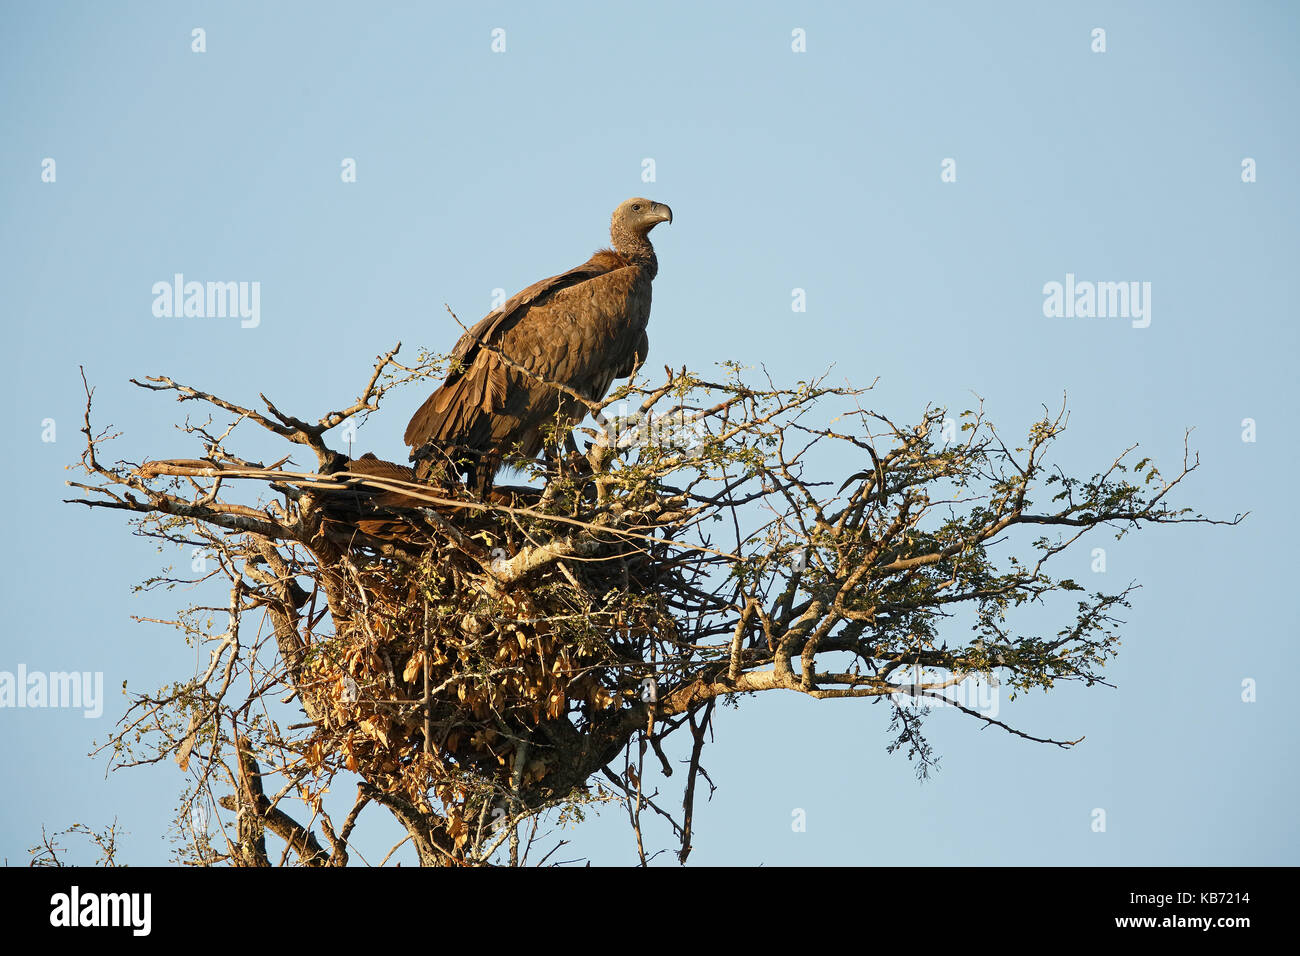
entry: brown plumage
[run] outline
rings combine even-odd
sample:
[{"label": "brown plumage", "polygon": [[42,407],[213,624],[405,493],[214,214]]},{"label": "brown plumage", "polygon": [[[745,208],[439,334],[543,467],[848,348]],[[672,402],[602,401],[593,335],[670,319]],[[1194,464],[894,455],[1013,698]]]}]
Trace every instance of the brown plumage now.
[{"label": "brown plumage", "polygon": [[622,202],[611,218],[612,248],[598,250],[585,264],[527,287],[475,325],[456,342],[447,378],[414,414],[404,434],[421,477],[427,477],[447,461],[471,476],[480,492],[487,489],[506,455],[534,458],[543,447],[545,427],[558,418],[569,429],[587,415],[586,407],[565,389],[594,402],[604,397],[614,379],[631,376],[649,351],[646,330],[651,304],[651,285],[658,263],[647,233],[658,223],[673,220],[669,207],[640,197]]},{"label": "brown plumage", "polygon": [[[419,550],[423,523],[421,517],[408,513],[413,509],[464,518],[466,513],[441,501],[429,500],[440,497],[438,489],[418,486],[406,492],[402,485],[420,482],[413,468],[381,459],[368,452],[355,459],[340,455],[328,477],[337,477],[343,473],[368,479],[365,485],[354,485],[345,489],[326,489],[319,492],[319,508],[329,530],[350,535],[354,531],[391,542],[408,550]],[[494,486],[484,495],[485,501],[518,506],[531,506],[540,496],[540,491],[534,488]],[[195,463],[209,470],[213,463],[200,461]],[[186,463],[168,462],[172,465]]]},{"label": "brown plumage", "polygon": [[[380,459],[372,453],[367,452],[358,458],[348,462],[344,467],[347,472],[400,482],[414,482],[418,479],[411,467]],[[376,495],[373,500],[377,507],[426,507],[427,502],[405,496],[399,491],[386,491]]]}]

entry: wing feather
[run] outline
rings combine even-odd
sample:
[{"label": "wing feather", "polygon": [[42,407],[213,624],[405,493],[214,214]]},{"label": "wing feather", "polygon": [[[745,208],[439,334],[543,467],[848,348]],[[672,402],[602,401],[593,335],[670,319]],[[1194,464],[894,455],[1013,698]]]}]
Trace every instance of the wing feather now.
[{"label": "wing feather", "polygon": [[[494,353],[481,347],[484,343],[499,346],[504,338],[532,310],[543,305],[558,292],[599,277],[626,265],[626,261],[611,249],[599,250],[584,264],[561,274],[538,281],[510,298],[500,309],[488,314],[460,337],[452,351],[450,369],[442,385],[418,409],[408,424],[404,434],[405,443],[414,448],[433,440],[446,440],[470,427],[468,409],[477,409],[488,415],[505,406],[508,389],[507,369]],[[530,365],[543,364],[544,342],[532,342]]]},{"label": "wing feather", "polygon": [[476,324],[456,344],[447,378],[413,416],[405,432],[406,443],[419,450],[429,443],[444,450],[460,448],[478,476],[488,482],[504,457],[514,452],[530,458],[540,451],[547,425],[557,414],[576,423],[587,411],[568,391],[596,401],[604,396],[614,378],[628,377],[645,360],[649,345],[645,330],[650,310],[651,273],[611,251],[600,250],[583,266],[533,284]]}]

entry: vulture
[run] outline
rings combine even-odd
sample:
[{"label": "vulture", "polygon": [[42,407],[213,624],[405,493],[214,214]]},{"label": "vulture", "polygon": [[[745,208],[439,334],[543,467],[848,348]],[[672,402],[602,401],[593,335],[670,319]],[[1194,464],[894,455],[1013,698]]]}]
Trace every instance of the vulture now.
[{"label": "vulture", "polygon": [[420,479],[429,480],[444,473],[447,462],[466,477],[480,494],[487,492],[504,461],[514,455],[535,458],[546,440],[546,428],[557,421],[566,430],[581,421],[589,409],[574,395],[596,402],[604,397],[614,379],[632,376],[646,357],[648,346],[646,329],[651,307],[651,286],[659,265],[648,234],[658,223],[673,221],[669,206],[637,196],[621,203],[613,212],[610,229],[611,247],[598,250],[586,263],[528,286],[470,328],[455,344],[447,377],[413,415],[403,435]]}]

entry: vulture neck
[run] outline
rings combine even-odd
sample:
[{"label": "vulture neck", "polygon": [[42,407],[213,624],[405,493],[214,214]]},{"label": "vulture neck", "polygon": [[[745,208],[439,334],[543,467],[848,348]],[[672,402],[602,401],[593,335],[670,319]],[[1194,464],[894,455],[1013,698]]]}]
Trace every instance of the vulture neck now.
[{"label": "vulture neck", "polygon": [[637,233],[628,229],[616,227],[610,231],[613,249],[631,264],[639,266],[648,273],[651,279],[657,274],[657,258],[653,247],[646,233]]}]

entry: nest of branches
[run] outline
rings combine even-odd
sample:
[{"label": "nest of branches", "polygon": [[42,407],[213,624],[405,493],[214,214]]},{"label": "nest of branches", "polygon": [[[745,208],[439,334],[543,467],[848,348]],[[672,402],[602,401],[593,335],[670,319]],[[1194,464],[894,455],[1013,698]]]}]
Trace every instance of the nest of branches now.
[{"label": "nest of branches", "polygon": [[[290,558],[294,575],[316,581],[329,613],[323,618],[307,609],[307,620],[328,620],[328,629],[298,627],[306,647],[299,684],[310,688],[320,723],[305,756],[312,768],[362,770],[383,791],[400,794],[423,813],[439,806],[454,850],[462,851],[476,825],[582,793],[591,771],[613,759],[626,736],[628,706],[648,702],[658,663],[681,653],[681,638],[674,612],[662,598],[682,585],[662,546],[650,539],[658,524],[623,522],[620,535],[591,534],[578,554],[562,531],[565,560],[544,560],[565,525],[546,518],[585,513],[559,496],[549,502],[555,513],[540,518],[527,492],[496,493],[497,509],[486,511],[439,506],[447,517],[383,506],[399,556],[359,534],[323,568],[320,553]],[[338,502],[327,494],[303,506],[321,510],[326,525],[337,525]],[[573,743],[603,740],[606,747],[584,759]],[[521,558],[537,566],[524,574],[509,565]]]},{"label": "nest of branches", "polygon": [[[326,443],[326,433],[374,413],[387,390],[438,372],[436,357],[405,367],[395,349],[380,358],[357,402],[309,422],[282,412],[263,395],[264,412],[158,376],[134,384],[209,408],[210,417],[183,427],[204,445],[202,458],[102,463],[100,447],[117,435],[93,430],[88,386],[81,504],[134,512],[138,531],[209,555],[194,580],[224,577],[230,593],[226,628],[187,612],[171,623],[209,651],[208,666],[187,681],[136,698],[113,740],[119,766],[172,758],[195,775],[185,802],[235,814],[190,840],[189,862],[266,864],[268,829],[305,865],[344,864],[362,808],[381,804],[401,823],[423,864],[524,862],[546,811],[577,815],[590,800],[622,801],[643,863],[642,812],[667,820],[684,860],[691,848],[695,791],[714,705],[749,692],[786,689],[816,698],[861,697],[889,705],[894,741],[924,772],[934,761],[921,730],[925,701],[943,700],[965,715],[1031,740],[1068,747],[1078,741],[1035,737],[944,693],[980,675],[1019,692],[1065,680],[1094,684],[1118,642],[1117,617],[1133,588],[1088,594],[1071,579],[1051,575],[1048,564],[1092,528],[1212,520],[1166,504],[1167,495],[1197,464],[1189,452],[1173,479],[1127,449],[1088,480],[1071,477],[1048,465],[1046,451],[1065,428],[1065,413],[1046,414],[1012,450],[977,409],[954,418],[930,408],[914,427],[900,427],[860,404],[867,390],[808,382],[789,388],[748,385],[733,364],[718,382],[667,369],[661,385],[632,384],[589,408],[596,426],[577,429],[562,465],[527,465],[536,481],[478,497],[462,487],[419,483],[408,467],[365,454],[355,459]],[[235,454],[232,435],[250,424],[314,455],[315,470],[296,469],[288,456],[268,465]],[[1071,621],[1054,633],[1016,634],[1007,619],[1010,610],[1073,591]],[[669,738],[683,729],[686,771],[680,815],[665,810],[647,779],[646,754],[670,777]],[[340,824],[323,798],[339,775],[355,775],[358,796]],[[1034,530],[1021,555],[997,558],[993,546],[1021,527]],[[837,455],[855,465],[844,481],[817,480],[811,472]],[[951,634],[952,615],[964,607],[973,623],[966,637]]]}]

